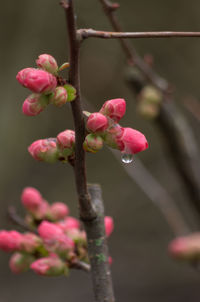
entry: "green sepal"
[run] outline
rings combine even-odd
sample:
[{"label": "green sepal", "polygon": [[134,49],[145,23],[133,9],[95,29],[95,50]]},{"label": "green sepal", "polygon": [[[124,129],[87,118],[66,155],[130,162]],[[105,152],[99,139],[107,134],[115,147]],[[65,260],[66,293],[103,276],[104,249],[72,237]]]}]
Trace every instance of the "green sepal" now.
[{"label": "green sepal", "polygon": [[67,102],[69,102],[73,101],[76,97],[76,90],[73,86],[69,84],[65,84],[63,87],[66,89],[68,97],[67,98]]}]

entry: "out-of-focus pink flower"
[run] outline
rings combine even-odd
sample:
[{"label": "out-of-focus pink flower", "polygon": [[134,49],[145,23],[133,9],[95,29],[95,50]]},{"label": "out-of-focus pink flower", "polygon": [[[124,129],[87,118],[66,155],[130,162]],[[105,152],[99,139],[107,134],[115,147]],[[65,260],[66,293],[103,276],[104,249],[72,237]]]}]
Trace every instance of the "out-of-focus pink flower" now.
[{"label": "out-of-focus pink flower", "polygon": [[9,266],[12,272],[16,274],[18,274],[26,271],[30,268],[30,264],[34,261],[34,257],[31,255],[18,253],[14,253],[11,257],[9,262]]},{"label": "out-of-focus pink flower", "polygon": [[34,92],[39,93],[49,93],[53,91],[56,87],[57,85],[57,81],[55,76],[48,72],[43,70],[32,68],[26,68],[17,73],[16,78],[20,84]]},{"label": "out-of-focus pink flower", "polygon": [[118,141],[121,145],[119,149],[123,152],[127,154],[135,154],[139,152],[143,151],[148,148],[148,143],[145,136],[140,132],[134,129],[130,128],[123,128],[124,130],[122,135],[119,139]]},{"label": "out-of-focus pink flower", "polygon": [[76,218],[68,216],[68,217],[63,220],[58,222],[57,225],[58,227],[59,225],[60,229],[62,229],[64,232],[72,229],[78,229],[80,228],[80,224],[79,220],[76,219]]},{"label": "out-of-focus pink flower", "polygon": [[100,113],[104,114],[104,115],[108,116],[116,122],[120,122],[119,121],[124,115],[126,111],[126,104],[125,100],[121,98],[116,98],[118,99],[107,100],[109,101],[105,102],[100,111]]},{"label": "out-of-focus pink flower", "polygon": [[109,237],[113,231],[114,229],[114,225],[113,218],[109,216],[105,216],[104,220],[105,228],[105,232],[107,237]]},{"label": "out-of-focus pink flower", "polygon": [[60,220],[67,216],[69,213],[69,208],[64,203],[60,202],[55,202],[51,205],[50,210],[50,216],[51,216],[53,220]]},{"label": "out-of-focus pink flower", "polygon": [[58,70],[58,66],[56,61],[54,57],[48,54],[41,54],[36,61],[36,63],[38,67],[43,69],[49,72],[49,73],[56,74]]},{"label": "out-of-focus pink flower", "polygon": [[1,232],[0,230],[0,249],[4,250],[5,252],[9,252],[16,251],[20,250],[20,247],[22,239],[22,234],[16,231],[6,231],[2,230]]},{"label": "out-of-focus pink flower", "polygon": [[57,86],[53,93],[51,97],[51,98],[50,102],[56,106],[59,107],[64,106],[62,105],[66,104],[68,95],[67,96],[67,92],[65,88],[61,86],[58,87]]},{"label": "out-of-focus pink flower", "polygon": [[32,212],[32,213],[35,219],[36,218],[37,220],[41,220],[44,219],[49,216],[50,211],[50,207],[49,203],[45,200],[43,200],[38,209],[34,212]]},{"label": "out-of-focus pink flower", "polygon": [[48,96],[34,93],[34,94],[29,95],[27,99],[24,102],[22,107],[22,111],[24,115],[31,116],[35,116],[37,115],[45,109],[49,102],[49,100]]},{"label": "out-of-focus pink flower", "polygon": [[109,265],[112,265],[113,261],[113,258],[110,256],[109,255],[108,261]]},{"label": "out-of-focus pink flower", "polygon": [[72,149],[74,147],[75,143],[75,132],[72,130],[66,130],[62,132],[57,135],[57,143],[60,149]]},{"label": "out-of-focus pink flower", "polygon": [[187,260],[198,259],[200,258],[200,233],[195,233],[187,236],[179,237],[173,240],[169,245],[168,250],[172,257],[179,259]]},{"label": "out-of-focus pink flower", "polygon": [[87,123],[87,127],[88,131],[95,133],[100,133],[105,131],[108,127],[108,119],[102,114],[98,112],[94,113],[92,113],[88,118]]},{"label": "out-of-focus pink flower", "polygon": [[60,227],[53,223],[47,221],[43,221],[39,226],[38,228],[38,232],[40,236],[44,241],[55,240],[59,238],[59,237],[63,235],[63,232]]},{"label": "out-of-focus pink flower", "polygon": [[36,189],[32,187],[26,187],[22,192],[21,199],[22,203],[26,209],[30,211],[34,211],[39,208],[43,200],[41,195],[39,191]]},{"label": "out-of-focus pink flower", "polygon": [[39,161],[43,161],[51,163],[53,163],[57,161],[59,155],[56,143],[56,139],[52,138],[48,138],[50,139],[41,139],[34,142],[28,147],[28,150],[32,157],[37,160]]},{"label": "out-of-focus pink flower", "polygon": [[28,253],[32,253],[36,251],[42,244],[42,242],[41,238],[33,233],[30,233],[30,232],[22,235],[22,238],[20,246],[20,250]]},{"label": "out-of-focus pink flower", "polygon": [[101,149],[102,149],[103,145],[103,139],[101,137],[91,133],[89,134],[85,137],[85,142],[84,140],[83,146],[84,150],[88,152],[95,153]]},{"label": "out-of-focus pink flower", "polygon": [[49,276],[56,276],[61,275],[67,272],[67,267],[63,261],[58,257],[56,255],[52,255],[52,256],[41,258],[33,262],[30,267],[36,273],[40,275]]}]

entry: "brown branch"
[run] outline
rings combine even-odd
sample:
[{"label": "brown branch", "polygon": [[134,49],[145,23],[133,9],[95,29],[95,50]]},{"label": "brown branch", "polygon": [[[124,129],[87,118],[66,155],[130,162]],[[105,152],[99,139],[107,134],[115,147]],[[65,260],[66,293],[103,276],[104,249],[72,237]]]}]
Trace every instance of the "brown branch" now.
[{"label": "brown branch", "polygon": [[16,211],[15,207],[11,206],[9,207],[8,208],[8,216],[12,221],[14,223],[22,228],[23,230],[31,232],[37,234],[37,231],[29,227],[27,223],[24,220],[24,219],[19,216]]},{"label": "brown branch", "polygon": [[[129,62],[138,68],[148,81],[160,90],[163,94],[163,101],[161,108],[160,113],[157,119],[157,124],[162,132],[162,136],[166,139],[169,147],[168,149],[174,160],[175,165],[183,182],[186,186],[190,199],[200,216],[200,170],[199,153],[197,145],[190,126],[182,115],[177,110],[169,93],[169,85],[167,81],[161,77],[137,54],[136,50],[129,45],[128,41],[124,39],[120,39],[121,46]],[[122,31],[121,27],[115,14],[115,10],[112,9],[113,5],[109,0],[98,0],[100,1],[107,16],[111,24],[115,31]],[[141,83],[141,87],[138,88],[139,81],[130,75],[128,80],[133,90],[138,93],[141,88],[143,87],[144,83]],[[136,89],[136,82],[137,80],[137,92]]]},{"label": "brown branch", "polygon": [[136,38],[134,39],[143,38],[170,38],[177,37],[181,38],[186,37],[200,37],[200,32],[181,32],[167,31],[147,32],[115,32],[103,31],[99,31],[92,29],[81,29],[77,30],[77,33],[82,39],[91,38],[113,39],[120,38],[118,39]]},{"label": "brown branch", "polygon": [[[66,2],[62,2],[61,4],[65,11],[66,15],[67,28],[69,43],[69,51],[70,55],[69,62],[70,66],[69,75],[69,82],[76,88],[77,96],[75,100],[71,104],[75,128],[76,141],[75,148],[75,165],[74,169],[75,171],[76,187],[79,201],[80,215],[86,229],[88,244],[88,253],[91,263],[91,271],[95,298],[96,302],[114,302],[114,297],[113,293],[111,276],[109,268],[107,246],[105,239],[104,220],[101,201],[100,188],[99,186],[93,185],[89,187],[90,196],[88,193],[86,175],[85,156],[85,152],[83,148],[83,144],[85,136],[85,125],[82,110],[80,88],[79,56],[80,46],[80,41],[77,32],[73,2],[73,0],[69,0]],[[103,238],[100,243],[99,238]],[[99,244],[97,244],[96,239],[98,240]]]}]

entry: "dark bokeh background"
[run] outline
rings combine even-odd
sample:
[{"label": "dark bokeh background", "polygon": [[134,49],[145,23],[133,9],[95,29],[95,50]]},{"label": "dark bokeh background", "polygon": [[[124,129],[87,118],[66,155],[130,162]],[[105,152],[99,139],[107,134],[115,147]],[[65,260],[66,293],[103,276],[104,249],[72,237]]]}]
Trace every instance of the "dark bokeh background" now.
[{"label": "dark bokeh background", "polygon": [[[1,204],[0,219],[0,228],[13,228],[7,221],[6,212],[7,206],[13,204],[23,213],[20,204],[20,194],[24,186],[33,186],[39,189],[49,201],[59,200],[64,201],[70,206],[72,215],[78,216],[77,205],[73,174],[70,166],[60,164],[52,165],[35,162],[28,154],[27,147],[32,141],[40,138],[56,136],[62,130],[73,127],[70,107],[56,109],[50,106],[40,115],[34,118],[29,118],[21,114],[21,104],[29,92],[17,83],[15,76],[20,69],[34,65],[34,61],[40,53],[49,53],[55,56],[60,64],[67,60],[67,51],[66,28],[64,14],[56,0],[18,0],[20,1],[2,1],[0,15],[0,32],[1,36],[0,59],[1,94],[0,111],[1,162],[0,171],[0,200]],[[176,263],[167,256],[167,246],[173,235],[159,211],[129,177],[108,150],[106,148],[96,155],[87,155],[88,181],[101,183],[105,202],[106,214],[114,216],[115,222],[115,231],[110,240],[110,252],[114,260],[112,268],[115,289],[117,300],[144,302],[169,302],[199,301],[200,297],[199,286],[200,274],[185,264]],[[161,141],[158,130],[150,123],[141,119],[136,113],[134,97],[124,81],[125,60],[117,41],[107,41],[91,39],[84,44],[81,54],[81,84],[83,93],[91,103],[99,108],[108,98],[123,97],[127,100],[127,115],[122,121],[122,125],[128,125],[145,133],[150,143],[150,149],[138,156],[173,196],[177,203],[184,210],[192,226],[194,216],[189,214],[183,187]],[[9,255],[0,252],[0,302],[67,301],[92,301],[92,292],[89,276],[81,272],[72,272],[70,278],[43,278],[30,273],[14,276],[8,268]],[[199,97],[200,39],[179,39],[137,40],[133,42],[140,54],[151,53],[155,56],[155,68],[177,86],[177,104],[187,117],[198,137],[198,125],[181,106],[181,98],[189,93]],[[120,19],[126,31],[158,30],[199,30],[200,26],[200,1],[172,0],[165,1],[121,0]],[[79,27],[91,27],[99,29],[109,29],[108,22],[102,11],[98,1],[90,0],[76,0]]]}]

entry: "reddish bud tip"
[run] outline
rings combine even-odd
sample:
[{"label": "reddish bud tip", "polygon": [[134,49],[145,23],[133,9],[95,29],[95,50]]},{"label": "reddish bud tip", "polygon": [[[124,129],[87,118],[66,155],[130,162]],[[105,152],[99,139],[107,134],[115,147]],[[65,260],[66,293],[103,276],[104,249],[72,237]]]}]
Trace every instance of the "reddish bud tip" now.
[{"label": "reddish bud tip", "polygon": [[53,220],[60,220],[66,217],[69,213],[69,209],[64,203],[60,202],[56,202],[52,204],[50,208],[50,215]]},{"label": "reddish bud tip", "polygon": [[148,143],[145,136],[140,132],[134,129],[130,128],[123,128],[124,130],[122,135],[119,140],[119,144],[121,144],[120,149],[123,153],[130,154],[135,154],[139,152],[143,151],[148,148]]},{"label": "reddish bud tip", "polygon": [[109,216],[105,216],[104,220],[105,228],[105,232],[107,237],[109,237],[113,231],[114,229],[114,223],[113,218]]},{"label": "reddish bud tip", "polygon": [[38,67],[43,69],[49,72],[49,73],[56,74],[58,70],[58,66],[56,61],[54,57],[48,54],[41,54],[36,61],[36,63]]},{"label": "reddish bud tip", "polygon": [[124,115],[126,111],[126,103],[124,99],[119,98],[117,99],[107,100],[109,101],[105,102],[100,111],[100,113],[104,114],[104,115],[108,116],[116,122],[120,122],[119,121]]},{"label": "reddish bud tip", "polygon": [[30,153],[33,158],[39,161],[45,161],[43,162],[53,163],[57,161],[59,156],[59,154],[56,143],[56,139],[52,138],[48,138],[50,139],[44,139],[38,140],[32,143],[28,148],[29,153]]},{"label": "reddish bud tip", "polygon": [[89,117],[87,121],[87,128],[89,131],[94,133],[103,132],[108,128],[108,121],[106,117],[102,114],[97,112],[98,113],[92,113]]},{"label": "reddish bud tip", "polygon": [[45,109],[49,102],[49,98],[47,96],[39,94],[31,94],[24,102],[22,107],[22,111],[24,115],[31,116],[35,116],[37,115]]},{"label": "reddish bud tip", "polygon": [[61,86],[57,87],[52,95],[51,99],[51,103],[58,107],[60,107],[65,104],[66,104],[68,95],[67,96],[67,92],[65,88]]},{"label": "reddish bud tip", "polygon": [[30,211],[34,211],[39,208],[40,204],[41,206],[42,200],[43,200],[41,195],[39,191],[36,189],[32,187],[26,187],[22,192],[21,199],[22,203],[26,209]]}]

